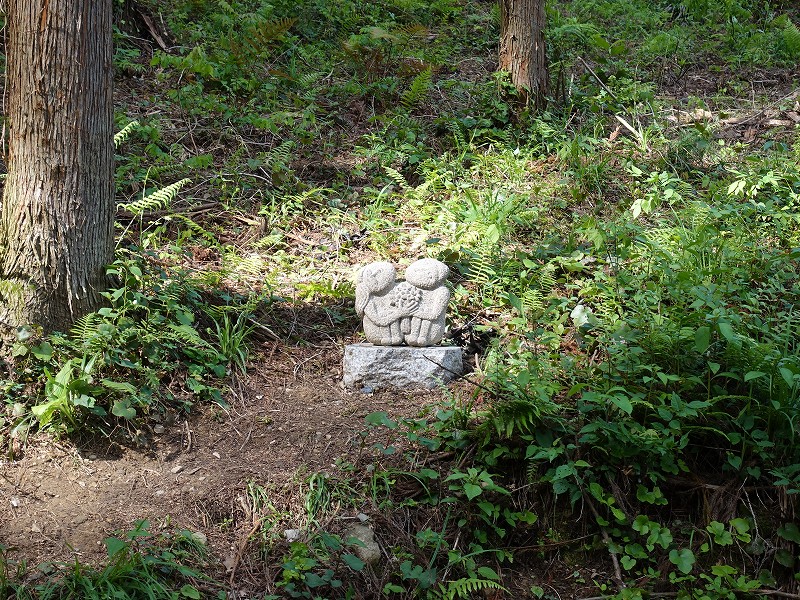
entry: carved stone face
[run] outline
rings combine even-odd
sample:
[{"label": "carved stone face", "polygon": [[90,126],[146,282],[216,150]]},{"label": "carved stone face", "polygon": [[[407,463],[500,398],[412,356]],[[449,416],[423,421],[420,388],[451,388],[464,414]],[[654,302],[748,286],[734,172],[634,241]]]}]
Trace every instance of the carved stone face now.
[{"label": "carved stone face", "polygon": [[363,287],[371,293],[380,293],[385,291],[394,285],[396,277],[396,270],[392,264],[384,261],[369,264],[363,268],[359,274],[358,281],[358,285]]},{"label": "carved stone face", "polygon": [[429,258],[425,258],[412,263],[407,269],[405,273],[406,281],[419,288],[426,290],[432,290],[444,284],[447,279],[449,272],[448,267],[443,263],[435,259]]}]

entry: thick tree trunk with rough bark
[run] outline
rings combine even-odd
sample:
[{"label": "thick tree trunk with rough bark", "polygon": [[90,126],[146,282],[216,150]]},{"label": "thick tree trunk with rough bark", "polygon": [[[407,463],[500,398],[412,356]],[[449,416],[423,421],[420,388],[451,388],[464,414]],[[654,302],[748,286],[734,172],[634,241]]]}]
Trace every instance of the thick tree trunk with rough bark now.
[{"label": "thick tree trunk with rough bark", "polygon": [[500,0],[501,32],[499,51],[499,67],[501,71],[506,71],[510,74],[512,83],[518,90],[526,104],[531,104],[538,110],[546,106],[549,83],[549,76],[544,35],[546,19],[545,10],[545,0]]},{"label": "thick tree trunk with rough bark", "polygon": [[114,187],[113,182],[112,22],[112,0],[7,0],[7,42],[8,171],[0,220],[0,324],[4,329],[29,324],[41,325],[45,330],[62,329],[97,306],[106,279],[104,267],[113,260]]}]

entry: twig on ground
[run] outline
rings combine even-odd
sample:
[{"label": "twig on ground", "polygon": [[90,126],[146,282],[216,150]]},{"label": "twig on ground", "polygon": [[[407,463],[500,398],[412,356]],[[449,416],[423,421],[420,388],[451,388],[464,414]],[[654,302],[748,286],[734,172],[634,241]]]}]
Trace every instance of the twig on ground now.
[{"label": "twig on ground", "polygon": [[[612,561],[618,586],[622,589],[626,588],[622,575],[620,565],[617,557],[615,553],[609,551]],[[584,500],[597,521],[600,522],[601,518],[589,495],[582,488],[581,490]],[[609,548],[612,542],[605,528],[601,526],[600,529],[604,542]]]}]

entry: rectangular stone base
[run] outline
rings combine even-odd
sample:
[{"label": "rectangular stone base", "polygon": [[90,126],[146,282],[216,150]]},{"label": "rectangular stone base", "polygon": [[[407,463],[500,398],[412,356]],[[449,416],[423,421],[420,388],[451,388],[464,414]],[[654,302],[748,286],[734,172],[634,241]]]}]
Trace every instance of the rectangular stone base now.
[{"label": "rectangular stone base", "polygon": [[433,388],[450,381],[462,373],[462,356],[460,347],[448,346],[414,347],[404,346],[378,346],[367,343],[346,345],[344,353],[344,385],[348,388],[368,388],[375,389],[398,388]]}]

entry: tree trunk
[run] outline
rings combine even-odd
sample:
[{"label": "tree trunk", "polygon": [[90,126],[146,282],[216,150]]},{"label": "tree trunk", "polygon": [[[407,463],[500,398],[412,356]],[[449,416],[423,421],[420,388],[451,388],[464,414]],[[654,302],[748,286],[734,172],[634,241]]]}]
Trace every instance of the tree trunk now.
[{"label": "tree trunk", "polygon": [[0,220],[0,324],[6,328],[35,323],[47,330],[66,328],[72,321],[96,307],[106,280],[104,267],[113,260],[114,189],[113,184],[112,0],[7,0],[8,43],[7,47],[8,171]]},{"label": "tree trunk", "polygon": [[500,0],[501,32],[499,51],[499,69],[510,74],[512,83],[519,92],[526,105],[530,103],[538,110],[546,106],[549,83],[549,77],[544,32],[546,20],[545,9],[545,0]]}]

